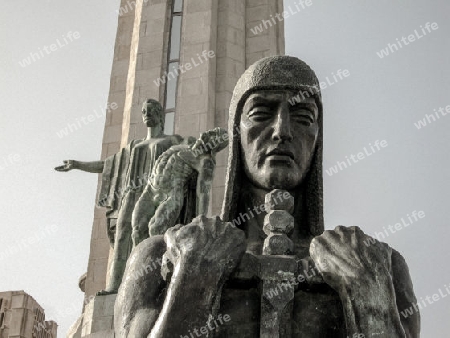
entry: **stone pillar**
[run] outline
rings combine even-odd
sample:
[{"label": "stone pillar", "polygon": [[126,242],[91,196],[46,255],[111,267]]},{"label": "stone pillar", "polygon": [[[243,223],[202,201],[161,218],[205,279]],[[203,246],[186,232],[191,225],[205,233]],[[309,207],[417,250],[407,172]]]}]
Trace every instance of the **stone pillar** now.
[{"label": "stone pillar", "polygon": [[153,82],[163,75],[166,67],[168,36],[170,28],[170,0],[137,0],[136,5],[134,25],[131,40],[130,59],[128,73],[128,77],[126,81],[126,97],[122,125],[122,135],[121,146],[125,147],[131,140],[135,139],[144,138],[146,134],[146,127],[142,122],[141,111],[143,102],[148,98],[152,98],[163,102],[164,92],[164,85],[158,86]]},{"label": "stone pillar", "polygon": [[81,338],[92,337],[114,337],[114,304],[117,295],[115,293],[114,295],[98,296],[95,297],[86,305],[83,320],[81,334]]},{"label": "stone pillar", "polygon": [[[229,104],[231,100],[233,89],[238,79],[245,70],[245,50],[246,36],[245,32],[246,20],[246,8],[245,1],[239,0],[220,0],[218,11],[218,18],[217,22],[218,26],[217,35],[218,44],[216,53],[217,57],[216,80],[215,94],[216,98],[216,104],[214,112],[215,121],[215,125],[227,129]],[[211,213],[219,216],[223,199],[227,160],[227,149],[217,155],[217,162],[215,175],[213,183],[212,204]]]},{"label": "stone pillar", "polygon": [[[261,58],[273,55],[283,55],[285,52],[284,27],[284,23],[274,18],[277,13],[283,13],[283,1],[277,0],[246,0],[246,68]],[[267,22],[262,27],[262,32],[255,34],[253,28],[262,24],[263,19]]]},{"label": "stone pillar", "polygon": [[[251,29],[263,20],[269,20],[271,15],[283,12],[283,0],[184,0],[181,43],[180,64],[192,63],[192,57],[198,63],[198,56],[204,51],[214,51],[215,57],[208,59],[178,76],[177,109],[175,115],[175,133],[185,136],[191,135],[197,137],[201,132],[216,126],[227,127],[229,105],[233,89],[239,77],[248,66],[259,58],[270,55],[284,54],[284,27],[282,21],[258,34],[254,34]],[[163,76],[167,66],[167,53],[169,42],[171,6],[173,0],[121,0],[121,4],[111,78],[109,102],[114,102],[118,105],[117,109],[107,114],[102,147],[102,159],[117,152],[132,140],[145,137],[146,131],[141,119],[141,103],[148,98],[155,98],[163,102],[165,87],[156,85],[154,81]],[[105,287],[110,247],[106,232],[105,208],[96,208],[94,215],[85,296],[90,297]],[[212,215],[219,215],[223,198],[227,154],[225,150],[218,155],[210,209]]]},{"label": "stone pillar", "polygon": [[[125,104],[126,92],[126,82],[130,60],[130,55],[131,39],[135,15],[133,4],[128,0],[121,0],[121,6],[119,10],[118,26],[114,51],[114,56],[112,67],[108,103],[117,103],[117,108],[106,114],[105,128],[103,137],[102,152],[101,158],[103,159],[116,153],[120,150],[121,145],[123,113]],[[94,213],[94,220],[91,235],[90,252],[87,271],[85,298],[87,298],[105,287],[110,247],[106,231],[106,224],[105,209],[96,207]],[[98,186],[100,186],[100,177]]]},{"label": "stone pillar", "polygon": [[[251,29],[255,26],[261,24],[262,20],[270,20],[270,14],[283,13],[283,0],[219,0],[218,14],[217,45],[215,104],[215,125],[226,129],[228,122],[228,110],[235,84],[246,68],[259,59],[266,56],[284,54],[284,24],[281,22],[264,31],[259,35],[255,35]],[[217,155],[217,163],[213,186],[211,215],[220,215],[224,192],[227,160],[228,154],[226,150]]]}]

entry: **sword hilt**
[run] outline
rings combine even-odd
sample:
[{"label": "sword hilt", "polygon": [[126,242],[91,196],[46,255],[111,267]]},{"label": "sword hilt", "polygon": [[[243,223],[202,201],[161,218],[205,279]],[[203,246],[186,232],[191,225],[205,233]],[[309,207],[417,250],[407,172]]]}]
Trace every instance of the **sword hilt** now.
[{"label": "sword hilt", "polygon": [[267,234],[263,247],[263,255],[290,255],[294,253],[294,243],[289,237],[292,233],[294,229],[294,219],[293,215],[294,207],[294,198],[290,193],[284,190],[276,189],[265,195],[266,212],[268,212],[264,219],[263,231]]}]

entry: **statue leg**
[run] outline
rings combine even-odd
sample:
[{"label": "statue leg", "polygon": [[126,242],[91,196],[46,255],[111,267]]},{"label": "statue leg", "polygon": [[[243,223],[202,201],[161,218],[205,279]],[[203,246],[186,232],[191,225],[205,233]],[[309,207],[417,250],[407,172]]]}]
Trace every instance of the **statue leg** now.
[{"label": "statue leg", "polygon": [[183,206],[183,198],[184,196],[182,188],[174,188],[171,192],[166,200],[162,202],[156,210],[155,215],[151,219],[148,226],[150,236],[163,235],[170,227],[174,226],[180,214],[181,210]]},{"label": "statue leg", "polygon": [[132,236],[133,248],[137,246],[141,242],[145,239],[149,237],[149,232],[148,225],[150,220],[155,213],[155,202],[153,202],[153,197],[154,195],[149,185],[148,184],[136,205],[132,214]]},{"label": "statue leg", "polygon": [[116,227],[116,234],[114,244],[114,248],[112,260],[110,264],[109,275],[106,289],[99,294],[105,294],[116,293],[121,283],[127,260],[132,247],[131,238],[131,216],[135,205],[136,193],[133,191],[129,191],[124,197],[122,202]]},{"label": "statue leg", "polygon": [[125,277],[122,284],[119,289],[114,308],[114,321],[115,337],[120,338],[146,338],[154,325],[160,313],[164,299],[161,295],[167,286],[161,275],[162,256],[166,250],[166,246],[162,236],[155,236],[141,242],[132,252],[128,261],[124,275]]}]

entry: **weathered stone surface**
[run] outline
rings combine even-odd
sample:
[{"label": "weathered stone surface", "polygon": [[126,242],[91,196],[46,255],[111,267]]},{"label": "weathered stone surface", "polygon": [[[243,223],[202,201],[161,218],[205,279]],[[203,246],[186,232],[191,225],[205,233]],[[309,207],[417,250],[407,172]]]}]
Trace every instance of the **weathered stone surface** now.
[{"label": "weathered stone surface", "polygon": [[263,229],[266,234],[269,235],[272,233],[276,233],[290,235],[294,229],[294,218],[288,211],[284,210],[272,210],[265,216]]},{"label": "weathered stone surface", "polygon": [[293,213],[294,209],[294,197],[288,192],[284,190],[278,189],[273,189],[270,193],[266,194],[265,199],[266,208],[269,210],[284,210],[291,214]]},{"label": "weathered stone surface", "polygon": [[[140,123],[140,107],[145,98],[150,97],[163,101],[165,89],[163,85],[158,87],[152,81],[147,85],[150,71],[154,75],[154,68],[158,68],[158,75],[165,72],[164,66],[167,55],[166,47],[169,39],[170,17],[167,13],[171,2],[166,0],[137,1],[121,0],[120,3],[116,41],[108,102],[116,102],[118,107],[111,115],[107,114],[105,127],[121,125],[120,132],[109,133],[111,137],[102,144],[102,160],[117,153],[133,140],[145,138],[147,130]],[[245,27],[250,15],[257,22],[268,17],[261,12],[261,18],[254,14],[251,7],[261,5],[261,1],[256,1],[246,9],[248,1],[236,0],[217,1],[185,2],[188,12],[206,11],[212,13],[207,18],[210,22],[205,22],[205,31],[210,30],[206,41],[196,45],[194,49],[190,51],[191,41],[196,39],[197,31],[188,29],[188,25],[184,25],[181,53],[182,64],[204,50],[214,50],[218,56],[210,60],[210,65],[196,68],[184,74],[179,79],[179,85],[183,84],[185,78],[200,79],[208,92],[199,98],[208,102],[189,107],[189,111],[178,104],[175,120],[175,130],[177,134],[198,136],[201,132],[217,127],[226,128],[231,94],[236,83],[246,67],[246,36],[252,33]],[[88,274],[86,282],[86,298],[105,288],[110,245],[106,244],[103,237],[107,230],[107,224],[104,210],[95,208],[96,237],[91,238],[91,249],[88,265]],[[212,192],[211,215],[220,214],[224,191],[225,175],[215,179]],[[276,47],[278,40],[284,40],[283,31],[279,30],[268,38],[274,40],[270,45],[269,55],[283,54],[285,51]],[[225,171],[228,151],[224,151],[217,156],[217,171]],[[227,99],[216,100],[217,94],[228,92]],[[179,88],[177,97],[190,96]],[[282,0],[271,1],[282,5]],[[277,10],[273,10],[268,14],[276,14]],[[222,53],[219,60],[219,48]],[[217,75],[219,68],[222,75]],[[236,60],[238,54],[242,59]],[[226,49],[221,47],[227,43]],[[127,67],[127,75],[123,72]]]},{"label": "weathered stone surface", "polygon": [[292,240],[284,234],[270,233],[264,242],[263,253],[265,255],[290,255],[294,253],[294,244]]},{"label": "weathered stone surface", "polygon": [[96,296],[86,305],[83,317],[83,321],[81,335],[82,338],[96,333],[100,333],[104,334],[104,331],[111,332],[114,328],[113,324],[114,320],[114,306],[117,294],[108,295]]},{"label": "weathered stone surface", "polygon": [[[58,171],[65,172],[76,169],[92,173],[102,173],[102,184],[99,196],[99,206],[107,208],[107,227],[109,240],[99,235],[97,230],[97,238],[96,245],[90,249],[94,257],[108,258],[108,252],[103,247],[107,247],[109,241],[113,248],[112,259],[106,288],[100,294],[116,293],[120,285],[131,246],[131,220],[134,207],[143,190],[153,166],[160,155],[173,145],[178,144],[183,140],[179,135],[167,136],[163,134],[164,126],[164,116],[161,104],[157,100],[149,99],[143,105],[141,116],[143,123],[147,128],[147,138],[143,140],[136,140],[117,154],[107,158],[105,161],[85,162],[70,160],[64,161],[64,165],[54,168]],[[89,283],[89,277],[85,280]]]},{"label": "weathered stone surface", "polygon": [[[194,215],[206,215],[208,210],[215,163],[215,154],[225,148],[228,144],[227,132],[219,127],[201,134],[198,140],[193,139],[187,144],[175,145],[162,154],[153,168],[146,187],[133,212],[132,226],[133,230],[132,236],[133,248],[149,236],[162,235],[170,228],[175,225],[183,208],[188,209],[190,204],[196,206]],[[184,198],[190,195],[191,189],[195,189],[195,200],[190,202]],[[182,223],[190,222],[190,217]]]},{"label": "weathered stone surface", "polygon": [[[231,320],[215,327],[214,337],[344,337],[358,335],[370,336],[382,332],[388,337],[404,338],[407,331],[418,337],[418,314],[402,320],[398,312],[416,302],[406,265],[400,255],[384,244],[376,241],[370,247],[363,244],[370,238],[358,228],[338,227],[334,230],[324,231],[322,203],[322,102],[319,92],[294,106],[289,102],[302,88],[318,86],[318,80],[310,67],[297,58],[279,56],[261,60],[247,70],[236,85],[230,107],[229,126],[230,147],[222,219],[201,217],[188,224],[172,227],[163,236],[154,236],[141,242],[134,250],[115,307],[115,329],[118,337],[172,337],[185,336],[206,325],[212,315],[213,323],[226,313]],[[288,213],[294,202],[288,198],[283,210],[271,210],[271,216],[260,210],[266,195],[274,188],[290,191],[298,199],[292,211],[296,226],[289,239],[286,234],[278,234],[269,230],[291,230]],[[161,268],[134,278],[141,267],[163,257],[166,266],[162,267],[166,280],[161,275]],[[309,277],[302,279],[304,267],[317,270],[323,280],[316,281]],[[319,284],[314,288],[296,286],[304,281]],[[292,255],[266,255],[285,253],[285,246],[290,246]],[[265,220],[269,236],[264,239],[263,230]],[[295,112],[300,120],[289,119]],[[145,320],[140,317],[145,312]]]}]

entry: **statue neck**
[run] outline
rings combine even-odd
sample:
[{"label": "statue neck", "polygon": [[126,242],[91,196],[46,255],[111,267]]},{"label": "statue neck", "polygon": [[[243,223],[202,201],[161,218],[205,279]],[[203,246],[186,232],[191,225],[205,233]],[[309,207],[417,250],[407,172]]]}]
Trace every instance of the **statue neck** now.
[{"label": "statue neck", "polygon": [[159,124],[156,126],[147,128],[147,138],[145,139],[149,140],[153,138],[157,138],[162,136],[163,134],[163,129],[161,125]]}]

